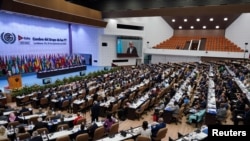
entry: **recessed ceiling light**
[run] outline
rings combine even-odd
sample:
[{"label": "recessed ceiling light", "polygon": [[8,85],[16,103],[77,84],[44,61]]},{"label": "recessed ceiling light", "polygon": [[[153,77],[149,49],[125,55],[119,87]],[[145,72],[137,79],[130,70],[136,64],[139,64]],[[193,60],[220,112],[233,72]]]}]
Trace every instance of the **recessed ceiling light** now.
[{"label": "recessed ceiling light", "polygon": [[213,21],[215,19],[211,18],[210,17],[209,21]]},{"label": "recessed ceiling light", "polygon": [[218,25],[214,28],[219,29],[220,27]]},{"label": "recessed ceiling light", "polygon": [[206,29],[206,26],[201,27],[204,29]]},{"label": "recessed ceiling light", "polygon": [[229,19],[226,17],[225,16],[224,21],[227,21]]},{"label": "recessed ceiling light", "polygon": [[184,22],[187,22],[187,19],[184,19]]},{"label": "recessed ceiling light", "polygon": [[182,26],[179,26],[179,29],[182,29]]},{"label": "recessed ceiling light", "polygon": [[172,19],[172,22],[175,22],[175,19]]},{"label": "recessed ceiling light", "polygon": [[201,20],[198,18],[195,20],[198,22]]},{"label": "recessed ceiling light", "polygon": [[193,27],[195,26],[190,26],[191,29],[195,28]]}]

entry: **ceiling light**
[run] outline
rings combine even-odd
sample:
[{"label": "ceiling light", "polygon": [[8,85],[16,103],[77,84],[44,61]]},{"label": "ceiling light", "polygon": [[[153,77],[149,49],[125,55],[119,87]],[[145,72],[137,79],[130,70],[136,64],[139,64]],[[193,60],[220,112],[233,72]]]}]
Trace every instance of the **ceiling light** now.
[{"label": "ceiling light", "polygon": [[225,16],[224,21],[227,21],[229,19],[226,17]]},{"label": "ceiling light", "polygon": [[219,26],[218,25],[214,28],[219,29]]},{"label": "ceiling light", "polygon": [[184,19],[184,22],[187,22],[187,19]]},{"label": "ceiling light", "polygon": [[195,20],[198,22],[201,20],[198,18]]},{"label": "ceiling light", "polygon": [[191,29],[195,28],[193,27],[195,26],[190,26]]},{"label": "ceiling light", "polygon": [[172,19],[172,22],[175,22],[175,19]]},{"label": "ceiling light", "polygon": [[206,29],[206,26],[201,27],[204,29]]},{"label": "ceiling light", "polygon": [[179,29],[182,29],[182,26],[179,26]]},{"label": "ceiling light", "polygon": [[211,18],[210,17],[209,21],[213,21],[215,19]]}]

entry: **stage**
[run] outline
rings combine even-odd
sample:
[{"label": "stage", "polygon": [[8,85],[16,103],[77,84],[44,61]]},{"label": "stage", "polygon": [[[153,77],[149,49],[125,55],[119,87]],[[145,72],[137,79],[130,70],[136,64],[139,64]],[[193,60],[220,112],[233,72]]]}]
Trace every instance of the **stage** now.
[{"label": "stage", "polygon": [[[26,74],[21,74],[22,82],[22,86],[31,86],[35,84],[40,85],[44,85],[42,81],[43,81],[43,78],[37,78],[37,73],[28,73]],[[78,72],[73,72],[65,74],[64,74],[53,76],[50,77],[52,83],[53,83],[58,79],[62,80],[64,78],[72,77],[77,75],[79,76],[81,71],[76,71]],[[92,66],[86,65],[87,69],[85,70],[85,74],[88,75],[88,73],[93,72],[99,71],[100,70],[104,70],[105,67],[108,67],[106,66]],[[7,76],[2,76],[4,77],[0,77],[0,88],[4,93],[4,87],[8,87],[8,83]]]}]

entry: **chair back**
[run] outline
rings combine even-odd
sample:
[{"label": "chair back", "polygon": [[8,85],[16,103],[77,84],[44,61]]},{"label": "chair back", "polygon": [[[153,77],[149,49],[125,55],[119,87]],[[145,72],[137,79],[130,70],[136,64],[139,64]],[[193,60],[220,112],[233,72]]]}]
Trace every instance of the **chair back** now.
[{"label": "chair back", "polygon": [[88,141],[89,140],[89,136],[88,133],[85,133],[77,135],[76,140],[77,141]]},{"label": "chair back", "polygon": [[153,140],[159,140],[163,139],[166,135],[168,130],[168,128],[164,127],[166,128],[161,128],[157,133],[156,137],[153,138]]},{"label": "chair back", "polygon": [[31,136],[29,132],[24,132],[26,133],[19,133],[15,136],[18,138],[20,139],[18,140],[27,140],[31,138]]},{"label": "chair back", "polygon": [[38,133],[39,134],[43,134],[45,132],[47,135],[49,132],[47,128],[40,128],[36,130]]},{"label": "chair back", "polygon": [[57,126],[57,131],[60,131],[63,127],[63,130],[65,130],[69,129],[69,125],[67,124],[61,124]]},{"label": "chair back", "polygon": [[56,141],[71,141],[70,137],[67,135],[65,136],[63,136],[56,139]]},{"label": "chair back", "polygon": [[139,135],[136,139],[136,141],[151,141],[151,138],[146,136]]},{"label": "chair back", "polygon": [[20,125],[20,122],[18,121],[12,121],[14,122],[10,122],[8,123],[8,127],[14,126],[12,127],[14,128],[18,125]]},{"label": "chair back", "polygon": [[93,138],[93,140],[97,140],[103,137],[105,133],[105,129],[102,125],[101,127],[99,127],[95,130]]},{"label": "chair back", "polygon": [[118,122],[113,124],[112,124],[110,128],[109,135],[113,135],[117,133],[118,133],[119,129],[119,123]]},{"label": "chair back", "polygon": [[64,102],[63,100],[62,107],[63,108],[64,108],[68,107],[70,103],[69,100],[65,100]]}]

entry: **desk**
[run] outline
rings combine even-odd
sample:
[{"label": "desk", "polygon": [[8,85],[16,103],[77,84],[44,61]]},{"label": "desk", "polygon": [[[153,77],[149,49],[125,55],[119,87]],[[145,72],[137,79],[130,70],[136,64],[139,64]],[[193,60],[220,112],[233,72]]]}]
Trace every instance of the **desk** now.
[{"label": "desk", "polygon": [[112,137],[107,137],[97,140],[98,141],[124,141],[122,140],[133,138],[139,135],[139,133],[138,135],[139,129],[141,127],[136,127],[138,128],[134,128],[132,133],[131,130],[124,131],[127,132],[126,136],[125,137],[120,134],[120,132],[114,135],[114,137],[110,138]]},{"label": "desk", "polygon": [[65,74],[73,72],[82,71],[86,70],[87,67],[84,65],[80,66],[76,66],[67,68],[58,69],[47,71],[42,71],[37,73],[37,78],[42,78],[58,75]]},{"label": "desk", "polygon": [[192,140],[203,141],[207,139],[208,133],[207,135],[206,131],[208,127],[204,125],[199,129],[200,131],[201,132],[197,132],[197,130],[194,131],[176,140],[177,141],[187,141]]}]

